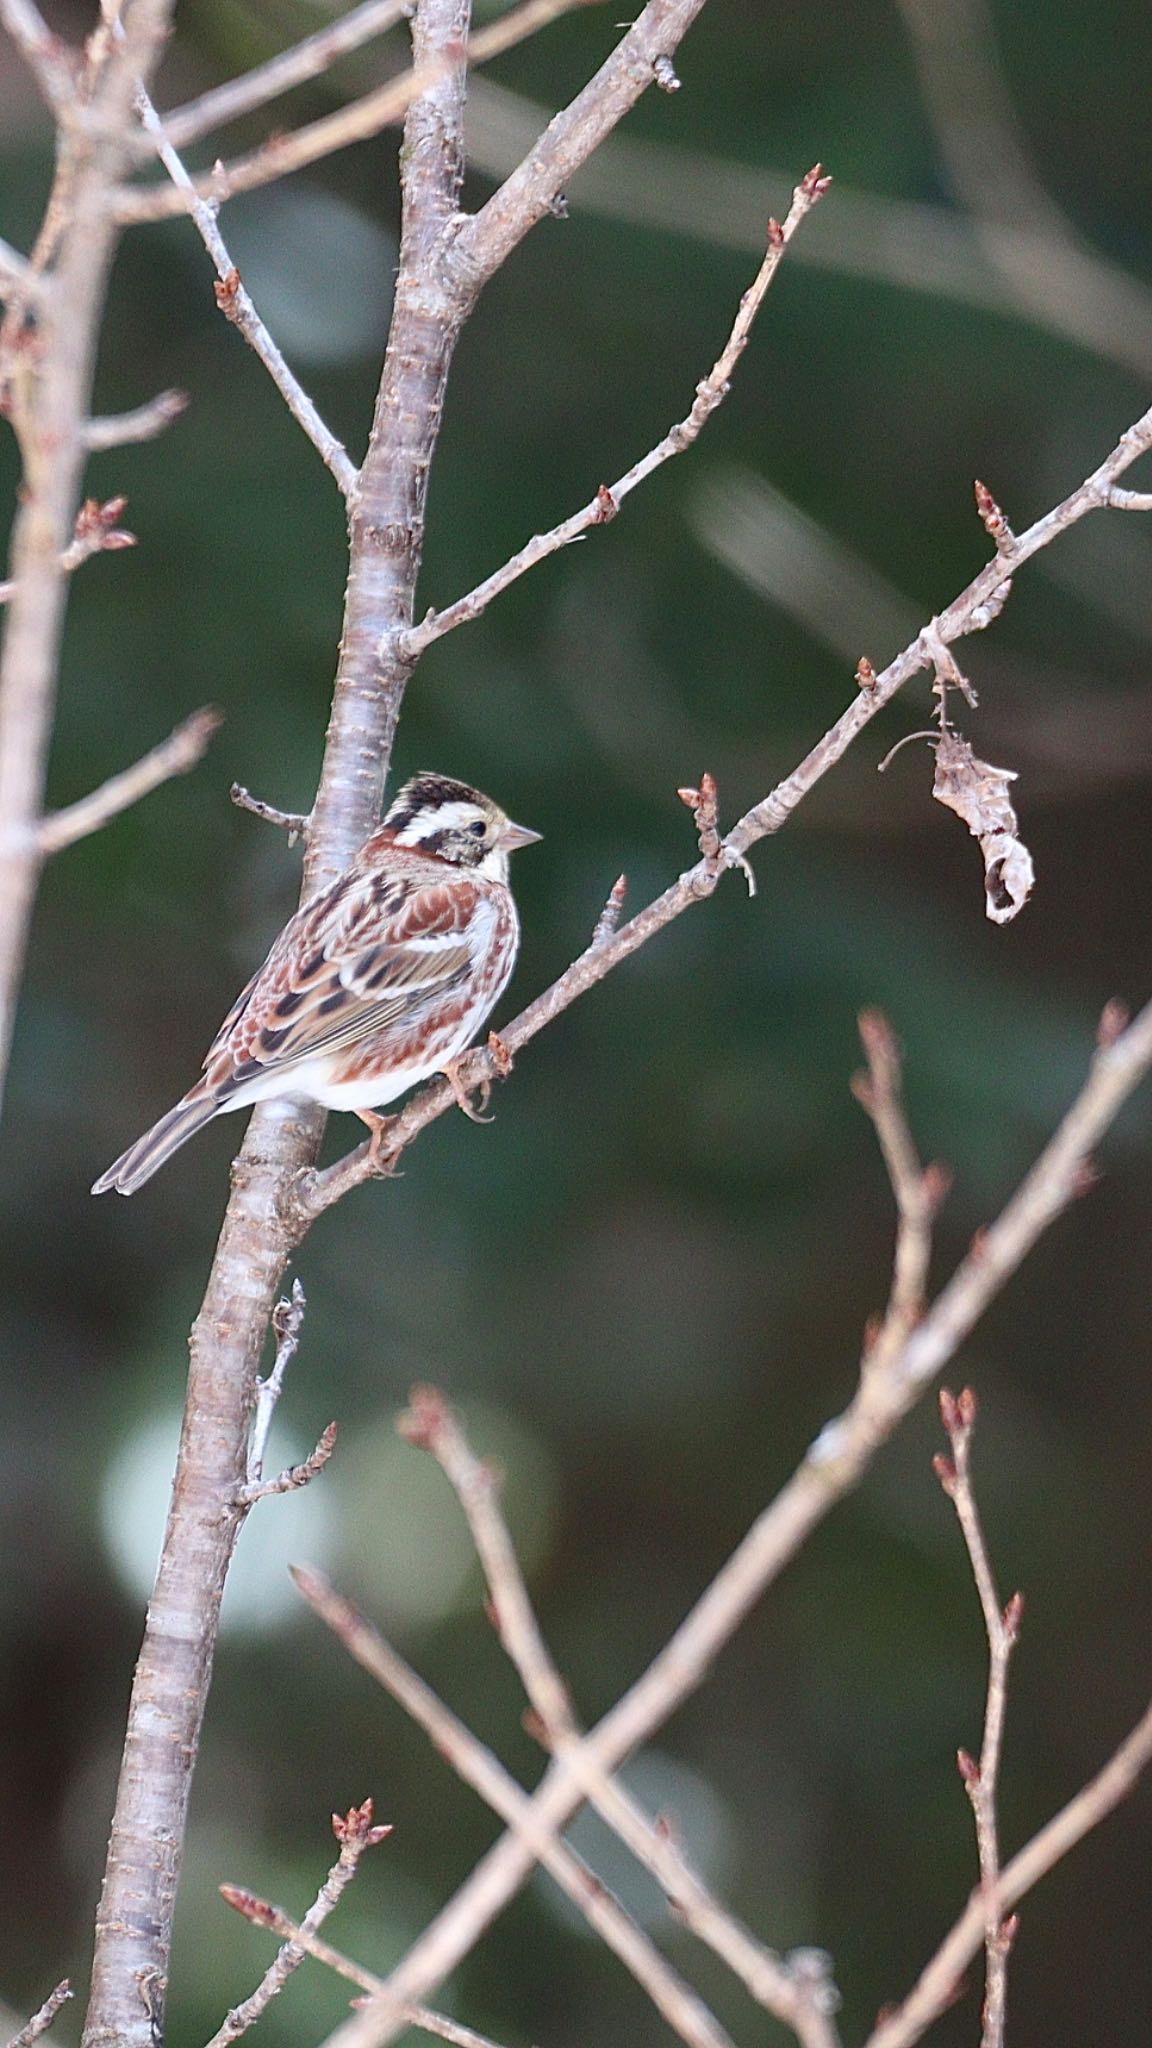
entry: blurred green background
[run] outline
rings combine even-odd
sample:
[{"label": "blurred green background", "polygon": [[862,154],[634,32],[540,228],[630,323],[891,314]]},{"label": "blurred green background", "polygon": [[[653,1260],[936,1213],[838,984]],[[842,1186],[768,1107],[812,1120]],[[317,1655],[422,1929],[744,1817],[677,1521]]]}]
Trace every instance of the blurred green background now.
[{"label": "blurred green background", "polygon": [[[548,1637],[589,1719],[637,1675],[852,1385],[862,1324],[886,1293],[892,1206],[870,1128],[848,1094],[859,1006],[883,1004],[903,1037],[917,1137],[957,1175],[938,1238],[940,1276],[1004,1200],[1080,1081],[1103,1000],[1149,995],[1152,539],[1142,521],[1099,515],[1023,572],[1001,621],[961,650],[982,700],[961,722],[981,755],[1019,770],[1018,809],[1039,873],[1034,900],[1008,929],[986,922],[977,847],[930,797],[931,755],[910,746],[878,781],[876,760],[930,711],[926,680],[910,686],[756,863],[757,900],[735,878],[552,1027],[524,1056],[488,1130],[442,1118],[391,1185],[365,1188],[321,1221],[299,1256],[308,1320],[281,1412],[281,1456],[298,1455],[335,1416],[342,1441],[320,1485],[260,1509],[243,1536],[195,1792],[170,1999],[171,2040],[201,2042],[266,1966],[272,1946],[219,1902],[227,1879],[303,1910],[333,1855],[327,1813],[371,1793],[396,1833],[365,1865],[330,1934],[368,1966],[384,1971],[494,1836],[494,1822],[294,1598],[285,1559],[322,1562],[527,1782],[539,1771],[446,1483],[391,1427],[414,1379],[443,1386],[508,1473],[509,1504]],[[982,77],[971,46],[953,57],[951,105],[1000,222],[978,231],[950,183],[905,16],[872,0],[712,0],[679,54],[680,94],[653,94],[488,290],[459,350],[432,488],[422,604],[444,604],[622,470],[684,413],[757,264],[764,219],[817,156],[838,182],[785,263],[729,399],[694,452],[660,472],[613,526],[547,564],[426,657],[407,697],[395,772],[433,766],[476,781],[546,837],[516,868],[526,939],[505,1016],[568,964],[622,868],[637,906],[693,857],[692,826],[673,789],[712,767],[729,818],[786,773],[847,702],[859,653],[881,665],[986,559],[970,486],[981,475],[1021,526],[1073,487],[1147,404],[1152,355],[1147,13],[1118,1],[1022,0],[972,29],[983,68],[999,63],[1047,214],[996,123],[978,136],[961,88]],[[0,1177],[0,1998],[28,2010],[66,1969],[83,1986],[120,1737],[181,1397],[185,1338],[210,1258],[239,1122],[216,1124],[131,1203],[88,1197],[93,1176],[188,1084],[217,1021],[295,901],[299,853],[227,800],[233,777],[285,807],[307,808],[320,764],[346,564],[338,493],[237,334],[215,312],[208,262],[190,225],[136,230],[117,260],[97,400],[113,411],[176,383],[192,405],[160,442],[95,459],[89,489],[128,493],[138,550],[89,563],[74,582],[49,795],[68,802],[211,700],[228,719],[204,766],[49,865],[35,919]],[[637,1789],[679,1816],[690,1852],[765,1940],[832,1950],[849,2041],[906,1988],[974,1882],[972,1828],[953,1753],[979,1738],[984,1640],[958,1533],[928,1467],[940,1430],[926,1402],[637,1765]],[[1002,1585],[1029,1603],[1012,1685],[1002,1807],[1013,1848],[1111,1752],[1149,1693],[1149,1259],[1152,1123],[1146,1095],[1108,1141],[1102,1186],[1059,1223],[949,1373],[981,1394],[978,1481]],[[332,424],[359,452],[370,416],[397,242],[395,136],[227,208],[222,225],[258,305]],[[1152,1987],[1147,1789],[1028,1899],[1010,1984],[1013,2048],[1147,2040]],[[668,2036],[640,1993],[539,1881],[514,1904],[443,1994],[458,2014],[510,2044],[657,2043]],[[610,8],[563,21],[476,82],[474,204],[534,119],[572,95],[616,38]],[[156,97],[169,106],[319,25],[322,7],[207,0],[184,9]],[[50,134],[9,47],[0,54],[1,232],[27,247],[48,186]],[[599,1840],[577,1833],[744,2043],[782,2039]],[[344,2009],[344,1989],[308,1964],[261,2025],[269,2044],[317,2040]],[[382,45],[224,139],[233,148],[327,107],[402,62]],[[934,2039],[976,2038],[979,1976]]]}]

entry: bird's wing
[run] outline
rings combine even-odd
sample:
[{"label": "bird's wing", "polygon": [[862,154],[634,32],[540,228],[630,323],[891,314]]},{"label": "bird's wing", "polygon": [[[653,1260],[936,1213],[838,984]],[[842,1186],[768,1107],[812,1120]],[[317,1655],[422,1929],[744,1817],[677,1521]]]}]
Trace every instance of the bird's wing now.
[{"label": "bird's wing", "polygon": [[470,880],[456,877],[449,883],[416,884],[409,879],[380,888],[364,877],[347,886],[348,877],[301,910],[284,930],[258,974],[234,1006],[205,1060],[206,1079],[218,1094],[234,1092],[258,1071],[288,1070],[316,1055],[356,1042],[433,1004],[465,979],[491,939],[498,912],[486,893]]}]

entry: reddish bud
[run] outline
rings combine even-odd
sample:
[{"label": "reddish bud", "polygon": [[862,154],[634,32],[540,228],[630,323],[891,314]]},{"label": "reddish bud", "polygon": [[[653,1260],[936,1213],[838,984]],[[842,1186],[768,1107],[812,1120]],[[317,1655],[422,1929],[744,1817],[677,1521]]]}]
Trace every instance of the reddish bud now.
[{"label": "reddish bud", "polygon": [[940,1208],[951,1189],[953,1181],[952,1170],[943,1162],[932,1162],[924,1170],[921,1181],[922,1190],[925,1201],[933,1214]]},{"label": "reddish bud", "polygon": [[438,1390],[428,1385],[418,1385],[411,1390],[409,1409],[398,1417],[395,1426],[398,1434],[416,1448],[435,1450],[449,1413],[447,1404]]},{"label": "reddish bud", "polygon": [[774,216],[770,216],[767,223],[767,242],[770,249],[778,250],[784,247],[784,233],[782,225]]},{"label": "reddish bud", "polygon": [[851,1076],[849,1084],[851,1093],[869,1115],[875,1114],[875,1093],[871,1079],[867,1073],[861,1071]]},{"label": "reddish bud", "polygon": [[979,1264],[985,1256],[988,1236],[988,1229],[984,1226],[979,1226],[970,1240],[968,1256],[975,1263]]},{"label": "reddish bud", "polygon": [[972,1789],[980,1784],[980,1773],[978,1765],[971,1755],[965,1749],[961,1748],[957,1752],[957,1766],[959,1773],[967,1788]]},{"label": "reddish bud", "polygon": [[863,1329],[862,1346],[863,1355],[866,1359],[875,1348],[883,1328],[883,1318],[878,1314],[872,1314],[867,1319]]},{"label": "reddish bud", "polygon": [[942,1453],[933,1454],[931,1463],[933,1471],[945,1493],[951,1498],[954,1493],[957,1480],[956,1470],[952,1460]]},{"label": "reddish bud", "polygon": [[222,1883],[218,1888],[221,1896],[229,1906],[256,1924],[275,1925],[275,1911],[268,1903],[244,1888]]},{"label": "reddish bud", "polygon": [[898,1056],[898,1043],[890,1023],[884,1013],[877,1008],[866,1008],[857,1015],[858,1030],[864,1050],[870,1061],[875,1060],[895,1061]]},{"label": "reddish bud", "polygon": [[860,689],[870,693],[876,686],[876,673],[873,665],[867,656],[861,656],[855,671],[855,679]]},{"label": "reddish bud", "polygon": [[966,1430],[970,1430],[974,1425],[978,1411],[977,1397],[971,1387],[965,1386],[957,1398],[957,1408],[961,1425]]},{"label": "reddish bud", "polygon": [[1014,1644],[1018,1639],[1024,1611],[1024,1599],[1022,1593],[1018,1591],[1011,1596],[1005,1607],[1002,1618],[1003,1631],[1009,1642]]},{"label": "reddish bud", "polygon": [[1090,1157],[1079,1162],[1073,1172],[1070,1190],[1070,1199],[1079,1199],[1094,1190],[1102,1178],[1102,1174]]},{"label": "reddish bud", "polygon": [[813,202],[822,198],[829,188],[832,182],[831,176],[824,173],[822,164],[816,163],[805,175],[801,181],[798,190],[803,197]]},{"label": "reddish bud", "polygon": [[238,270],[233,266],[222,280],[215,281],[213,287],[214,295],[218,308],[229,318],[235,317],[237,295],[240,289],[241,282]]},{"label": "reddish bud", "polygon": [[956,1433],[959,1427],[959,1415],[955,1396],[946,1388],[940,1388],[938,1396],[938,1405],[943,1426],[950,1437]]},{"label": "reddish bud", "polygon": [[597,510],[593,520],[593,524],[606,524],[613,520],[619,509],[618,503],[611,490],[607,485],[601,484],[597,490]]},{"label": "reddish bud", "polygon": [[1110,1048],[1126,1030],[1130,1020],[1130,1010],[1122,999],[1113,997],[1104,1005],[1098,1022],[1096,1038],[1097,1045],[1102,1051]]}]

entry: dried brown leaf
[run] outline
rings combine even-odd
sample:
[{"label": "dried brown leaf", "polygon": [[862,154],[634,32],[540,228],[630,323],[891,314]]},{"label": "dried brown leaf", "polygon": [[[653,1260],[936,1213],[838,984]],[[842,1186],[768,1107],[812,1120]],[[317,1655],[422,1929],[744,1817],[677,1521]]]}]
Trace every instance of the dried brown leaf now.
[{"label": "dried brown leaf", "polygon": [[1031,855],[1018,836],[1018,823],[1008,790],[1016,771],[998,768],[978,759],[968,742],[951,732],[944,732],[937,743],[933,796],[959,815],[978,839],[984,856],[987,917],[1000,924],[1012,920],[1027,900],[1035,880]]}]

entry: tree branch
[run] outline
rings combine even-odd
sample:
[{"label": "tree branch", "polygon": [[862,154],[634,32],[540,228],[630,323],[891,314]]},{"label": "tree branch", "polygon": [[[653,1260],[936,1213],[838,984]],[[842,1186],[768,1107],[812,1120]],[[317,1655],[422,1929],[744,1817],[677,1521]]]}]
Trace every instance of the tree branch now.
[{"label": "tree branch", "polygon": [[[1105,460],[1067,498],[1000,549],[951,604],[878,673],[866,659],[857,672],[862,687],[843,714],[783,781],[740,819],[721,841],[720,859],[703,858],[610,937],[585,950],[549,988],[500,1031],[501,1041],[514,1055],[568,1007],[687,909],[711,896],[727,866],[742,865],[753,846],[783,828],[804,798],[841,758],[872,719],[916,673],[934,668],[934,648],[984,628],[1001,609],[1003,590],[1018,568],[1087,514],[1109,506],[1116,478],[1152,447],[1152,412],[1150,408],[1121,438]],[[322,1173],[301,1178],[295,1202],[297,1230],[302,1233],[316,1216],[374,1173],[376,1163],[364,1143]],[[388,1163],[393,1162],[421,1131],[456,1102],[448,1083],[435,1081],[422,1088],[396,1117],[389,1133]],[[489,1053],[477,1049],[460,1066],[461,1079],[469,1087],[501,1077]]]},{"label": "tree branch", "polygon": [[47,2031],[62,2006],[74,1996],[69,1982],[66,1978],[58,1984],[40,2007],[20,2030],[9,2039],[5,2048],[32,2048],[32,2044]]},{"label": "tree branch", "polygon": [[[37,40],[45,40],[37,72],[62,110],[55,182],[34,258],[12,296],[4,332],[8,402],[23,461],[23,485],[11,536],[12,591],[0,661],[0,815],[7,829],[7,849],[0,857],[0,1093],[8,1062],[17,996],[40,865],[36,834],[42,807],[68,572],[64,559],[72,539],[83,464],[97,331],[118,234],[107,200],[130,162],[131,101],[136,79],[150,76],[169,27],[172,0],[129,0],[118,42],[97,30],[87,45],[78,76],[76,60],[25,0],[7,0],[5,19],[35,65]],[[18,346],[30,294],[49,265],[52,292],[36,294],[37,350],[34,373],[26,350]],[[85,119],[72,119],[73,102],[83,106]]]},{"label": "tree branch", "polygon": [[795,2031],[803,2048],[837,2048],[838,2034],[831,2016],[839,1999],[827,1977],[801,1979],[718,1902],[687,1863],[676,1841],[641,1808],[619,1781],[597,1767],[572,1711],[569,1693],[546,1648],[500,1505],[497,1475],[473,1453],[456,1414],[434,1388],[416,1388],[408,1411],[396,1425],[401,1435],[436,1458],[458,1497],[482,1564],[499,1639],[519,1675],[537,1720],[536,1733],[573,1779],[581,1793],[659,1882],[678,1918],[727,1963],[759,2004]]},{"label": "tree branch", "polygon": [[[727,2034],[700,1999],[589,1868],[536,1811],[536,1802],[353,1605],[333,1590],[320,1572],[297,1566],[291,1573],[301,1593],[354,1659],[381,1684],[428,1735],[438,1752],[506,1823],[513,1855],[526,1871],[538,1862],[639,1982],[673,2030],[694,2048],[734,2048]],[[486,1923],[483,1916],[476,1921],[473,1941]],[[375,1987],[391,1999],[391,1984]]]},{"label": "tree branch", "polygon": [[143,85],[136,94],[137,109],[145,132],[149,135],[177,193],[181,195],[217,270],[219,282],[215,288],[217,304],[228,320],[236,326],[264,365],[292,414],[327,466],[346,498],[354,491],[359,474],[341,442],[324,423],[313,402],[288,365],[257,312],[218,230],[214,208],[200,198]]},{"label": "tree branch", "polygon": [[521,4],[458,45],[332,113],[264,144],[260,149],[223,164],[174,193],[161,186],[122,190],[117,205],[117,218],[125,225],[170,217],[192,209],[193,200],[207,201],[215,208],[241,192],[262,187],[375,134],[402,118],[410,106],[450,76],[463,55],[471,68],[494,57],[532,35],[563,14],[580,7],[602,4],[602,0],[523,0]]},{"label": "tree branch", "polygon": [[[339,1856],[299,1927],[294,1925],[288,1939],[252,1994],[228,2013],[224,2022],[207,2044],[207,2048],[227,2048],[254,2025],[302,1962],[308,1950],[308,1941],[335,1909],[344,1891],[355,1876],[361,1857],[367,1849],[382,1842],[392,1832],[391,1825],[373,1826],[373,1803],[370,1798],[344,1815],[332,1815],[332,1828],[340,1845]],[[233,1887],[220,1887],[228,1902],[234,1904]]]},{"label": "tree branch", "polygon": [[952,2000],[964,1968],[978,1952],[984,1940],[989,1910],[1002,1917],[1126,1797],[1152,1761],[1152,1704],[1103,1769],[1011,1860],[1002,1872],[995,1894],[988,1898],[980,1888],[925,1969],[911,1994],[895,2011],[887,2014],[869,2037],[866,2048],[911,2048]]},{"label": "tree branch", "polygon": [[[1085,1086],[1016,1193],[880,1371],[867,1357],[850,1407],[823,1429],[786,1485],[756,1522],[647,1670],[583,1741],[584,1750],[599,1772],[613,1772],[702,1683],[723,1646],[834,1505],[854,1488],[878,1451],[1054,1219],[1083,1188],[1090,1152],[1152,1064],[1152,1001],[1126,1030],[1104,1032]],[[405,2003],[428,1995],[520,1887],[532,1867],[533,1853],[517,1836],[504,1836],[488,1853],[387,1979],[384,1991],[330,2037],[330,2048],[382,2048],[401,2029]],[[1000,1913],[1126,1790],[1152,1750],[1152,1709],[1101,1779],[1055,1822],[1046,1847],[1016,1859],[1005,1872],[993,1905]],[[531,1800],[533,1826],[558,1830],[584,1799],[568,1760],[552,1764]],[[973,1907],[946,1943],[950,1988],[966,1956],[980,1946],[990,1903],[980,1894],[975,1903],[975,1935],[969,1950]],[[923,1996],[913,1993],[912,2010],[932,2017],[946,1999],[942,1964]],[[868,2048],[905,2048],[905,2037],[878,2031]]]},{"label": "tree branch", "polygon": [[188,772],[200,762],[223,717],[215,707],[204,707],[185,720],[163,741],[128,769],[113,776],[92,793],[73,804],[43,817],[36,829],[36,844],[41,857],[51,855],[100,829],[114,817],[175,776]]},{"label": "tree branch", "polygon": [[407,658],[416,659],[428,646],[461,624],[481,616],[493,599],[539,562],[581,537],[584,533],[613,519],[627,495],[664,463],[691,447],[729,391],[731,377],[748,341],[755,319],[791,237],[831,184],[817,165],[793,191],[792,203],[783,225],[769,220],[767,252],[756,277],[742,299],[738,315],[722,353],[707,376],[698,384],[694,402],[687,416],[671,428],[661,441],[611,486],[601,485],[592,501],[548,532],[534,536],[517,554],[465,596],[439,612],[433,611],[402,637],[401,650]]},{"label": "tree branch", "polygon": [[1008,1667],[1023,1613],[1023,1597],[1017,1592],[1002,1610],[971,1481],[970,1446],[976,1414],[976,1398],[969,1387],[957,1397],[942,1389],[940,1396],[941,1414],[951,1447],[951,1460],[940,1455],[932,1461],[939,1481],[954,1506],[967,1549],[981,1605],[989,1648],[989,1669],[982,1745],[978,1764],[963,1749],[958,1752],[958,1765],[975,1817],[982,1894],[985,1902],[986,1979],[981,2048],[1002,2048],[1006,2015],[1007,1965],[1016,1930],[1015,1918],[1003,1919],[996,1901],[1001,1880],[997,1803],[998,1779],[1007,1696]]},{"label": "tree branch", "polygon": [[[289,1950],[309,1955],[364,1991],[371,1992],[380,1988],[382,1980],[318,1937],[308,1923],[310,1915],[299,1925],[282,1909],[241,1887],[223,1884],[218,1888],[226,1903],[255,1925],[264,1927],[284,1939]],[[462,2048],[498,2048],[489,2038],[423,2006],[414,2006],[405,2015],[409,2024]]]},{"label": "tree branch", "polygon": [[413,0],[366,0],[361,4],[273,58],[161,116],[168,139],[177,150],[300,85],[323,74],[332,64],[411,15]]}]

